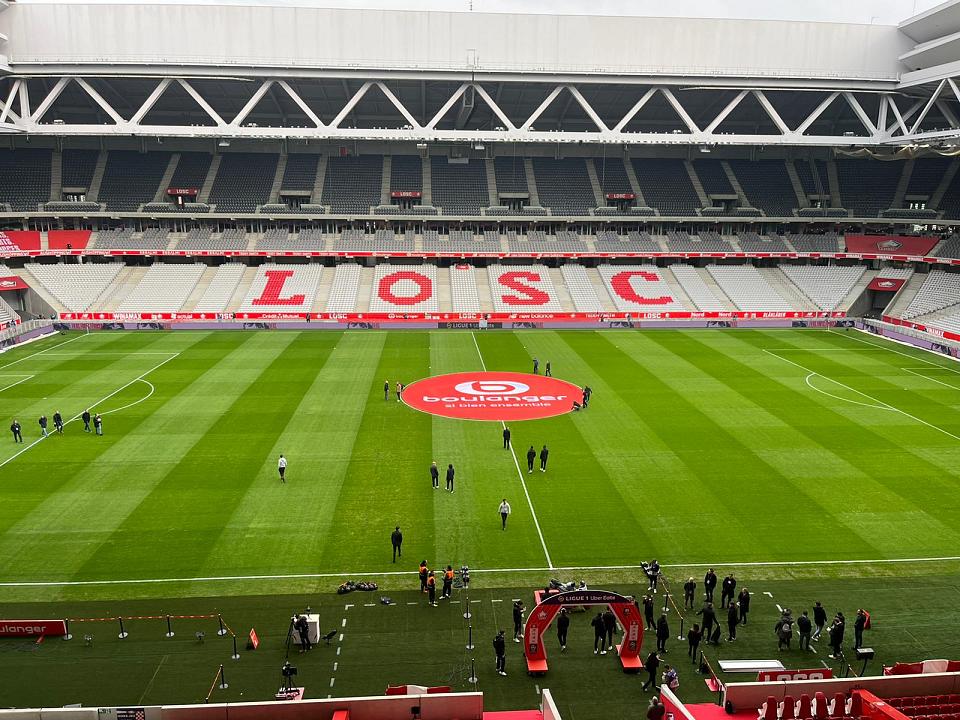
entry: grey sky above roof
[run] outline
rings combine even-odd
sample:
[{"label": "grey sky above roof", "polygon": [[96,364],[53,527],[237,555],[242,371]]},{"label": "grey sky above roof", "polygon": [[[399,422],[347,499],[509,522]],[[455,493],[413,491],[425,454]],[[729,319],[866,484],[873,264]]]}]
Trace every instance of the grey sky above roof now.
[{"label": "grey sky above roof", "polygon": [[[658,0],[188,0],[124,0],[149,4],[207,4],[262,5],[423,10],[467,11],[471,7],[478,12],[511,12],[528,13],[692,17],[834,22],[894,25],[907,18],[941,4],[941,0],[790,0],[673,0],[668,4]],[[82,2],[116,4],[119,0],[82,0]],[[19,0],[23,2],[64,2],[64,0]]]}]

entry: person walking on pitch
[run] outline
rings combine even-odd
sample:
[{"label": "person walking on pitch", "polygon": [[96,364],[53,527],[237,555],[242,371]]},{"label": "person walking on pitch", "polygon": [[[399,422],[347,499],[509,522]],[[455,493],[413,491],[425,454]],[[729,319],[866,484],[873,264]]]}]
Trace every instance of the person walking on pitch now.
[{"label": "person walking on pitch", "polygon": [[88,433],[91,432],[90,421],[91,423],[91,415],[88,409],[82,413],[81,418],[84,424],[84,431]]},{"label": "person walking on pitch", "polygon": [[549,454],[549,451],[546,445],[544,444],[541,450],[539,455],[540,461],[540,472],[546,472],[547,463]]},{"label": "person walking on pitch", "polygon": [[101,436],[103,435],[102,422],[102,417],[98,412],[93,419],[95,431],[96,435]]},{"label": "person walking on pitch", "polygon": [[536,458],[537,454],[535,448],[531,445],[527,452],[528,473],[532,473],[534,469],[534,465]]},{"label": "person walking on pitch", "polygon": [[545,377],[552,377],[551,365],[550,361],[547,361],[545,365]]},{"label": "person walking on pitch", "polygon": [[383,390],[384,388],[384,397],[385,401],[389,399],[389,391],[390,387],[389,380],[385,380]]},{"label": "person walking on pitch", "polygon": [[432,483],[433,488],[438,490],[439,486],[439,470],[436,461],[433,461],[430,467],[430,472]]},{"label": "person walking on pitch", "polygon": [[535,356],[533,359],[533,374],[538,374],[539,370],[539,361]]},{"label": "person walking on pitch", "polygon": [[58,409],[53,416],[53,421],[55,429],[58,434],[63,434],[63,430],[64,424],[63,419],[61,414]]},{"label": "person walking on pitch", "polygon": [[40,426],[43,437],[48,437],[48,433],[47,429],[48,421],[46,415],[41,415],[38,421],[39,426]]},{"label": "person walking on pitch", "polygon": [[396,385],[396,397],[398,403],[402,400],[402,392],[404,387],[402,383],[398,381]]},{"label": "person walking on pitch", "polygon": [[395,529],[391,535],[391,540],[393,552],[393,562],[396,562],[397,557],[402,557],[402,553],[401,549],[403,537],[400,527],[396,525]]},{"label": "person walking on pitch", "polygon": [[616,615],[608,608],[603,614],[603,618],[604,628],[608,652],[614,650],[614,637],[617,625]]},{"label": "person walking on pitch", "polygon": [[507,521],[508,517],[511,512],[511,508],[505,497],[501,503],[498,509],[502,522],[502,530],[506,530]]},{"label": "person walking on pitch", "polygon": [[435,607],[437,606],[436,597],[436,579],[433,571],[429,571],[427,579],[428,604]]},{"label": "person walking on pitch", "polygon": [[20,424],[17,419],[14,419],[10,427],[15,443],[23,443],[22,433],[21,431],[22,429]]},{"label": "person walking on pitch", "polygon": [[285,484],[285,472],[287,465],[287,460],[281,453],[278,460],[278,470],[280,481]]},{"label": "person walking on pitch", "polygon": [[505,667],[505,645],[504,630],[499,630],[493,641],[493,646],[496,657],[496,671],[502,676],[506,676]]},{"label": "person walking on pitch", "polygon": [[525,612],[525,608],[523,602],[518,600],[513,603],[512,615],[514,624],[514,642],[520,643],[521,641],[523,618]]},{"label": "person walking on pitch", "polygon": [[503,449],[510,449],[510,445],[511,433],[509,427],[505,426],[504,427],[502,435],[503,439]]},{"label": "person walking on pitch", "polygon": [[569,629],[570,619],[566,609],[562,607],[557,618],[557,633],[562,653],[566,650],[568,627]]},{"label": "person walking on pitch", "polygon": [[427,592],[427,584],[429,573],[429,571],[426,560],[422,560],[419,566],[418,574],[420,583],[420,589],[422,593]]},{"label": "person walking on pitch", "polygon": [[605,629],[602,612],[598,612],[591,622],[591,625],[594,629],[595,636],[594,647],[594,655],[601,654],[606,655],[605,643]]},{"label": "person walking on pitch", "polygon": [[454,466],[450,462],[446,471],[446,489],[453,494],[454,490],[454,481],[455,471]]}]

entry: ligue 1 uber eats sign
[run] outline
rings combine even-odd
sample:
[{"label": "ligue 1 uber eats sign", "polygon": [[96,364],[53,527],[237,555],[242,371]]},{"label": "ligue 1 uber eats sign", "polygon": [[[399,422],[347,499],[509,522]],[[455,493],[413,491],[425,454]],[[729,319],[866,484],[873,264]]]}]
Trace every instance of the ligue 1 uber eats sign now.
[{"label": "ligue 1 uber eats sign", "polygon": [[452,418],[487,421],[516,421],[546,418],[572,411],[574,402],[580,402],[583,393],[579,387],[563,380],[531,374],[507,372],[462,372],[426,378],[415,382],[404,389],[402,399],[408,406],[426,413]]}]

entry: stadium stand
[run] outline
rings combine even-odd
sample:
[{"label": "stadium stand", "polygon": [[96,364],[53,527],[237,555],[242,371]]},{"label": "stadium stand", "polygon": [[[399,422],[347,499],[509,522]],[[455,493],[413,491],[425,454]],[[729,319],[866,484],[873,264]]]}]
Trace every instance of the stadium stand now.
[{"label": "stadium stand", "polygon": [[277,166],[278,156],[271,153],[230,153],[223,155],[209,198],[210,203],[216,206],[218,212],[254,212],[258,205],[268,202]]},{"label": "stadium stand", "polygon": [[438,312],[437,271],[436,265],[428,264],[417,266],[398,266],[384,263],[376,266],[369,308],[371,312]]},{"label": "stadium stand", "polygon": [[119,312],[178,312],[183,306],[201,278],[206,268],[203,264],[171,264],[155,263],[147,271],[139,283],[118,306]]},{"label": "stadium stand", "polygon": [[760,209],[768,216],[777,217],[792,217],[797,204],[796,196],[784,160],[730,160],[729,164],[752,207]]},{"label": "stadium stand", "polygon": [[231,299],[236,292],[247,266],[237,263],[225,263],[217,268],[203,294],[191,310],[195,312],[225,312],[228,308]]},{"label": "stadium stand", "polygon": [[840,267],[828,266],[803,266],[785,265],[780,268],[788,279],[807,297],[823,311],[834,311],[850,293],[865,271],[865,266]]},{"label": "stadium stand", "polygon": [[755,232],[743,231],[737,237],[737,241],[740,247],[744,252],[753,253],[784,253],[791,252],[780,235],[762,235]]},{"label": "stadium stand", "polygon": [[906,191],[907,200],[911,197],[924,197],[928,200],[934,195],[947,170],[952,162],[952,158],[933,157],[915,160],[909,182]]},{"label": "stadium stand", "polygon": [[697,236],[691,236],[684,232],[678,231],[669,231],[666,236],[667,240],[666,245],[668,251],[687,253],[693,252],[712,253],[722,252],[727,253],[734,252],[732,245],[719,234],[711,231],[703,231]]},{"label": "stadium stand", "polygon": [[65,149],[62,154],[62,185],[64,189],[89,189],[98,158],[98,151],[94,150]]},{"label": "stadium stand", "polygon": [[960,258],[960,235],[952,235],[941,242],[931,253],[933,256],[947,258]]},{"label": "stadium stand", "polygon": [[528,253],[581,253],[586,252],[587,246],[576,233],[565,231],[559,231],[554,235],[550,235],[542,231],[529,231],[525,237],[512,233],[507,233],[509,252]]},{"label": "stadium stand", "polygon": [[856,217],[878,217],[882,211],[891,207],[903,169],[903,161],[838,160],[836,164],[842,205]]},{"label": "stadium stand", "polygon": [[957,172],[948,186],[940,203],[940,209],[943,217],[951,219],[960,219],[960,172]]},{"label": "stadium stand", "polygon": [[108,288],[125,266],[121,263],[49,264],[28,263],[25,267],[37,282],[68,311],[77,312],[87,311]]},{"label": "stadium stand", "polygon": [[315,264],[305,265],[291,265],[265,264],[260,266],[238,310],[242,313],[276,313],[307,312],[311,310],[320,280],[323,267]]},{"label": "stadium stand", "polygon": [[382,229],[371,234],[358,229],[344,229],[334,249],[343,251],[384,253],[395,252],[413,252],[415,248],[415,239],[412,230],[401,236],[396,236],[392,230]]},{"label": "stadium stand", "polygon": [[142,204],[153,200],[170,160],[170,152],[156,152],[142,153],[134,151],[109,151],[98,197],[99,201],[105,204],[108,210],[135,211]]},{"label": "stadium stand", "polygon": [[470,265],[451,265],[449,269],[451,305],[453,311],[465,313],[481,313],[481,307],[476,279],[476,269]]},{"label": "stadium stand", "polygon": [[491,205],[486,176],[485,164],[483,160],[471,159],[467,162],[452,162],[445,156],[431,156],[431,181],[433,206],[442,208],[444,214],[452,215],[463,214],[479,215],[482,208]]},{"label": "stadium stand", "polygon": [[610,253],[660,253],[664,252],[662,247],[645,232],[630,232],[626,240],[621,236],[612,231],[602,231],[597,234],[594,247],[597,252]]},{"label": "stadium stand", "polygon": [[698,310],[708,312],[723,311],[727,308],[706,283],[696,268],[685,264],[675,264],[670,266],[670,271],[684,292],[696,306]]},{"label": "stadium stand", "polygon": [[534,174],[541,206],[551,209],[554,215],[589,215],[591,209],[598,206],[584,160],[580,158],[555,159],[538,157],[533,159]]},{"label": "stadium stand", "polygon": [[622,159],[618,157],[594,158],[593,162],[601,190],[604,195],[608,193],[632,193],[633,189],[631,185]]},{"label": "stadium stand", "polygon": [[797,234],[789,234],[785,236],[793,248],[800,253],[836,253],[840,251],[838,244],[838,238],[836,234],[832,233],[818,234],[803,233]]},{"label": "stadium stand", "polygon": [[318,155],[298,153],[288,155],[281,182],[280,191],[312,192],[316,179]]},{"label": "stadium stand", "polygon": [[575,312],[602,312],[604,308],[586,268],[579,264],[572,264],[568,263],[561,266],[561,272],[566,288],[571,296]]},{"label": "stadium stand", "polygon": [[208,153],[196,152],[182,152],[171,180],[171,187],[176,188],[200,190],[203,185],[213,157]]},{"label": "stadium stand", "polygon": [[231,251],[235,252],[245,250],[248,244],[247,234],[243,228],[224,229],[218,237],[214,238],[209,227],[191,229],[176,245],[176,250],[183,251],[213,252],[220,251]]},{"label": "stadium stand", "polygon": [[494,159],[495,175],[498,193],[529,193],[526,176],[524,158],[516,156],[501,156]]},{"label": "stadium stand", "polygon": [[563,312],[553,282],[545,266],[535,265],[489,265],[488,270],[489,281],[495,312],[539,311],[548,312]]},{"label": "stadium stand", "polygon": [[625,312],[653,312],[684,311],[688,310],[675,296],[673,291],[663,277],[659,269],[652,265],[601,265],[598,269],[608,291],[618,310]]},{"label": "stadium stand", "polygon": [[405,191],[422,192],[422,162],[420,157],[415,155],[393,155],[391,165],[390,191]]},{"label": "stadium stand", "polygon": [[337,266],[330,292],[326,305],[326,313],[350,313],[356,311],[362,270],[360,266],[354,263],[344,263]]},{"label": "stadium stand", "polygon": [[472,231],[450,230],[448,235],[440,235],[436,230],[428,230],[423,232],[422,241],[423,251],[432,252],[473,254],[480,253],[499,253],[502,251],[499,232],[489,231],[478,237]]},{"label": "stadium stand", "polygon": [[383,158],[379,155],[361,155],[357,156],[330,156],[327,162],[325,179],[323,190],[322,203],[330,207],[332,213],[346,214],[351,213],[368,213],[371,207],[379,204],[381,197],[381,186],[383,166]]},{"label": "stadium stand", "polygon": [[0,150],[0,202],[8,203],[13,211],[36,211],[39,205],[50,199],[51,183],[51,152],[47,150],[28,148],[13,150]]},{"label": "stadium stand", "polygon": [[107,249],[153,251],[165,250],[168,244],[168,231],[164,228],[149,228],[137,236],[132,228],[120,228],[111,230],[101,230],[94,239],[96,249]]},{"label": "stadium stand", "polygon": [[52,201],[44,204],[44,210],[51,212],[75,213],[94,212],[98,212],[104,209],[102,204],[90,201]]},{"label": "stadium stand", "polygon": [[660,214],[666,216],[695,215],[701,203],[682,160],[662,159],[633,159],[632,161],[640,188],[648,205],[659,210]]},{"label": "stadium stand", "polygon": [[722,166],[720,161],[699,159],[693,161],[693,167],[707,195],[733,195],[735,192]]},{"label": "stadium stand", "polygon": [[794,160],[794,166],[803,191],[807,197],[814,196],[829,196],[830,192],[828,180],[828,170],[826,162],[822,160]]},{"label": "stadium stand", "polygon": [[325,240],[323,234],[319,230],[305,229],[298,232],[289,233],[286,228],[271,228],[264,231],[261,238],[256,245],[256,250],[263,252],[318,252],[324,249]]},{"label": "stadium stand", "polygon": [[753,265],[734,266],[726,266],[710,265],[706,268],[720,288],[741,311],[789,311],[794,309],[769,283]]},{"label": "stadium stand", "polygon": [[939,270],[933,270],[928,275],[916,295],[902,314],[902,318],[909,319],[935,312],[960,302],[960,274],[946,272]]}]

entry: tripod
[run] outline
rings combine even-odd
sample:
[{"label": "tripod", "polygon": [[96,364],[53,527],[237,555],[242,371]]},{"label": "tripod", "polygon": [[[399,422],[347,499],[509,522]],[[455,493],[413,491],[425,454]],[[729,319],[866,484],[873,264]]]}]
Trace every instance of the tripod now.
[{"label": "tripod", "polygon": [[293,634],[295,631],[296,616],[294,616],[290,619],[285,646],[285,661],[289,659],[289,655],[291,646],[293,639]]}]

